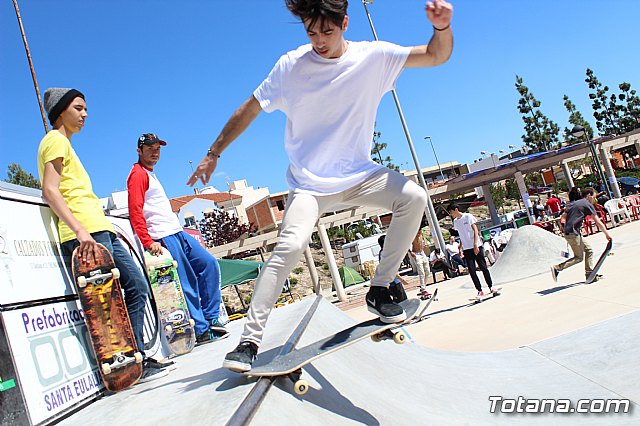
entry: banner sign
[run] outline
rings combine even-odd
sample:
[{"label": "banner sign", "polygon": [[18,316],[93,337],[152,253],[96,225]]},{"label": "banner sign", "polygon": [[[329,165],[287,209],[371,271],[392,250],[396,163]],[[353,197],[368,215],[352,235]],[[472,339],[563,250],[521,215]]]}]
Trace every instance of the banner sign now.
[{"label": "banner sign", "polygon": [[0,198],[0,305],[25,302],[69,295],[73,295],[75,291],[67,274],[61,255],[56,221],[48,207],[13,201]]},{"label": "banner sign", "polygon": [[65,410],[98,392],[103,386],[91,348],[88,331],[84,321],[84,313],[78,301],[70,301],[30,307],[2,312],[6,335],[11,345],[13,358],[21,362],[16,362],[15,367],[23,387],[23,393],[32,423],[37,424]]}]

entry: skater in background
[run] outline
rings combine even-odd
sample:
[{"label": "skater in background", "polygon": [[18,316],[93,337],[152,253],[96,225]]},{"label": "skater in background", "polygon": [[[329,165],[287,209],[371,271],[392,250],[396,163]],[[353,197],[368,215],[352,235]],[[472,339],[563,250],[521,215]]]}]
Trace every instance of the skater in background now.
[{"label": "skater in background", "polygon": [[476,265],[482,272],[486,283],[491,293],[493,293],[491,276],[487,267],[477,224],[477,220],[471,213],[460,213],[458,204],[452,203],[448,206],[447,210],[453,221],[453,226],[459,235],[465,260],[467,264],[468,271],[471,277],[479,297],[484,296],[481,284],[476,272]]},{"label": "skater in background", "polygon": [[[564,236],[572,250],[574,255],[573,257],[557,265],[551,266],[551,272],[553,280],[557,282],[558,274],[563,270],[571,266],[579,263],[585,260],[585,277],[588,278],[593,270],[594,265],[593,258],[593,250],[591,246],[581,234],[584,218],[587,216],[591,216],[597,226],[603,233],[608,241],[612,239],[606,228],[605,224],[601,221],[594,206],[596,202],[596,192],[592,187],[587,187],[582,192],[582,198],[567,205],[561,218],[562,230]],[[595,281],[599,280],[601,276],[597,274]]]},{"label": "skater in background", "polygon": [[427,289],[427,282],[430,272],[430,261],[429,257],[430,251],[422,232],[422,229],[419,229],[411,245],[411,248],[409,252],[410,256],[416,267],[419,276],[420,288],[417,296],[423,298],[431,296]]}]

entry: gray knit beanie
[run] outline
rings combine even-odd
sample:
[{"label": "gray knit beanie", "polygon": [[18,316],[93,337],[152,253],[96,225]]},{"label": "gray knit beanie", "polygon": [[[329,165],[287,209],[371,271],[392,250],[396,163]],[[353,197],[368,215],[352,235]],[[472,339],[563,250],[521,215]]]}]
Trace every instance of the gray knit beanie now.
[{"label": "gray knit beanie", "polygon": [[60,115],[77,96],[85,99],[84,95],[78,90],[69,88],[50,88],[45,91],[44,98],[44,105],[50,122],[52,126]]}]

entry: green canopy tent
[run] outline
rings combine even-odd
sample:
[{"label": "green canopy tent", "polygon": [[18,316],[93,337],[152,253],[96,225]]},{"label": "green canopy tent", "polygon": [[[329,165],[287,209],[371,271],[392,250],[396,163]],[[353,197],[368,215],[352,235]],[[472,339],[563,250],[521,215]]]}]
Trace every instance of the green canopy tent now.
[{"label": "green canopy tent", "polygon": [[359,273],[352,268],[347,266],[343,266],[339,268],[339,274],[344,287],[345,288],[354,285],[362,283],[366,281]]},{"label": "green canopy tent", "polygon": [[[246,307],[240,293],[236,286],[256,279],[264,263],[262,262],[242,260],[226,259],[218,259],[221,272],[221,289],[233,285],[244,309]],[[290,291],[290,287],[288,279],[284,285],[283,291]]]},{"label": "green canopy tent", "polygon": [[218,259],[221,273],[221,290],[229,286],[234,286],[244,310],[246,307],[239,291],[237,285],[245,283],[256,279],[263,265],[263,262],[229,259]]},{"label": "green canopy tent", "polygon": [[263,262],[227,259],[218,259],[221,271],[221,289],[233,285],[242,284],[242,283],[256,279],[263,265]]}]

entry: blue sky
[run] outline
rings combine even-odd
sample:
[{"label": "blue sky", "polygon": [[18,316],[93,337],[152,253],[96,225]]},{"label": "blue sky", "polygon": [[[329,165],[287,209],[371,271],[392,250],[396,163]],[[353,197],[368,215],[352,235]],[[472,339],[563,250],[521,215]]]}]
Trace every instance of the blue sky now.
[{"label": "blue sky", "polygon": [[[125,189],[128,172],[136,160],[135,141],[142,132],[154,132],[169,142],[155,170],[170,197],[193,193],[185,183],[191,172],[189,161],[195,166],[231,114],[259,85],[281,54],[307,42],[303,29],[278,0],[122,1],[18,0],[41,92],[48,87],[73,87],[85,92],[90,114],[84,129],[71,142],[89,173],[97,196],[106,197],[111,191]],[[522,146],[523,125],[516,107],[518,96],[514,86],[516,73],[542,103],[541,110],[563,128],[568,125],[562,99],[566,93],[593,125],[593,120],[585,77],[586,67],[592,68],[601,82],[616,90],[620,82],[630,82],[633,89],[640,89],[640,65],[637,30],[640,2],[636,0],[539,0],[459,0],[454,2],[454,53],[449,62],[437,68],[404,70],[398,81],[397,90],[422,167],[436,164],[430,147],[422,138],[431,136],[440,161],[472,162],[482,150],[496,152],[511,145]],[[37,176],[36,150],[44,131],[12,2],[0,1],[0,177],[4,180],[8,163],[15,162]],[[225,151],[211,182],[218,190],[227,191],[227,180],[245,179],[253,187],[268,187],[273,192],[286,190],[285,173],[288,162],[283,147],[284,117],[283,113],[261,114],[248,130]],[[427,43],[432,31],[419,0],[377,0],[369,7],[379,38],[406,46]],[[391,94],[386,95],[378,111],[377,128],[388,147],[385,153],[404,169],[412,168],[411,158]],[[360,0],[350,0],[347,40],[369,40],[373,38]]]}]

